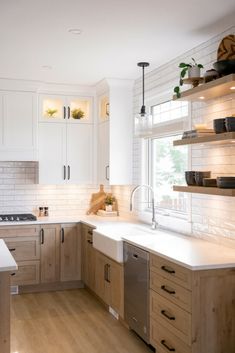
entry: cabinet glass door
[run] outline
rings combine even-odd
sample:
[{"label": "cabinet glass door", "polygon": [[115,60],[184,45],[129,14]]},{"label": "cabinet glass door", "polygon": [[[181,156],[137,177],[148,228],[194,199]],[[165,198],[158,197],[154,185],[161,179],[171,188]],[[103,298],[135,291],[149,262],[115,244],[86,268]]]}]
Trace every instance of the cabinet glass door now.
[{"label": "cabinet glass door", "polygon": [[56,96],[44,96],[43,95],[41,104],[42,110],[40,118],[41,121],[48,122],[55,122],[62,121],[67,118],[66,117],[68,113],[68,107],[65,106],[65,102],[63,98],[64,97]]},{"label": "cabinet glass door", "polygon": [[75,98],[71,98],[68,100],[69,114],[69,122],[78,123],[84,123],[91,122],[92,118],[91,111],[91,100],[92,99],[83,97],[81,98],[73,97]]}]

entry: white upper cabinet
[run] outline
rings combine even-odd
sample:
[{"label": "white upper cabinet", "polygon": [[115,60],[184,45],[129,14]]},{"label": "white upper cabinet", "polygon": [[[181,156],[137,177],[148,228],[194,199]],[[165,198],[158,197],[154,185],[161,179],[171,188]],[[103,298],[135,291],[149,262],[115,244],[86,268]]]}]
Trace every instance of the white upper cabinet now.
[{"label": "white upper cabinet", "polygon": [[92,123],[92,101],[91,97],[78,97],[74,96],[54,95],[44,94],[46,95],[40,95],[40,104],[39,121],[44,122],[53,123],[57,122],[68,121],[71,123]]},{"label": "white upper cabinet", "polygon": [[114,185],[128,185],[132,184],[132,161],[133,139],[133,80],[127,80],[107,79],[100,84],[97,88],[98,104],[98,149],[98,183]]},{"label": "white upper cabinet", "polygon": [[30,92],[8,91],[4,91],[0,93],[0,160],[15,161],[28,161],[37,159],[37,147],[36,143],[37,121],[36,113],[37,109],[37,102],[35,93]]}]

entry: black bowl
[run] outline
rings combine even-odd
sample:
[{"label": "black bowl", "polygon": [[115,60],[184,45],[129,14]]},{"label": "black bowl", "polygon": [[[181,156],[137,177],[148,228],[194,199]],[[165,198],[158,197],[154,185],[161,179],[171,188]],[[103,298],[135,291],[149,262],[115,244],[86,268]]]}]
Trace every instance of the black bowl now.
[{"label": "black bowl", "polygon": [[210,178],[211,174],[211,172],[209,171],[196,171],[195,174],[195,179],[196,185],[201,186],[203,186],[203,179],[206,178]]},{"label": "black bowl", "polygon": [[214,119],[213,122],[213,127],[216,134],[223,133],[227,131],[226,128],[225,123],[225,119],[223,118],[219,119]]},{"label": "black bowl", "polygon": [[213,66],[216,70],[217,71],[222,75],[228,75],[234,73],[235,73],[235,59],[231,59],[233,60],[224,60],[218,61],[213,64]]},{"label": "black bowl", "polygon": [[185,178],[187,185],[196,185],[195,176],[195,171],[185,171]]},{"label": "black bowl", "polygon": [[235,130],[235,117],[226,117],[225,119],[225,123],[226,129],[228,132],[234,132]]}]

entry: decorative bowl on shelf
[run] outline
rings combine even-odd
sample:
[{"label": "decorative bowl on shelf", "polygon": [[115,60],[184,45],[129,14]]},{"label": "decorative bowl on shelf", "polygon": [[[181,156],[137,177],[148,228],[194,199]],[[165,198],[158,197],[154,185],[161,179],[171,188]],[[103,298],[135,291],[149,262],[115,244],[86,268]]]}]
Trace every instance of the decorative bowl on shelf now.
[{"label": "decorative bowl on shelf", "polygon": [[217,177],[217,187],[222,188],[235,188],[235,177]]},{"label": "decorative bowl on shelf", "polygon": [[217,71],[222,75],[228,75],[234,73],[235,73],[235,59],[231,59],[233,60],[223,60],[215,62],[213,65],[216,71]]},{"label": "decorative bowl on shelf", "polygon": [[229,132],[234,132],[235,130],[235,117],[231,116],[232,117],[227,117],[225,118],[225,122],[226,130]]},{"label": "decorative bowl on shelf", "polygon": [[196,171],[195,174],[195,181],[197,186],[203,186],[203,179],[206,178],[210,178],[211,174],[211,172],[209,171]]},{"label": "decorative bowl on shelf", "polygon": [[225,122],[225,118],[221,118],[219,119],[214,119],[213,122],[213,127],[216,134],[218,134],[223,133],[227,131],[226,129]]}]

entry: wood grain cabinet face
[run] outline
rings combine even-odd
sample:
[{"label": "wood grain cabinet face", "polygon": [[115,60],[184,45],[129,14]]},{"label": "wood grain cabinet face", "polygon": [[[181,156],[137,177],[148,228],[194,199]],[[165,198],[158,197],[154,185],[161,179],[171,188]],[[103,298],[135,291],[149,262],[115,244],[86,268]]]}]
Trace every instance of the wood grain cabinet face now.
[{"label": "wood grain cabinet face", "polygon": [[10,353],[10,273],[8,272],[0,272],[0,352],[3,353]]},{"label": "wood grain cabinet face", "polygon": [[234,303],[235,293],[235,269],[222,269],[191,271],[167,260],[155,255],[150,255],[150,261],[151,265],[150,276],[150,343],[161,353],[165,353],[171,351],[178,353],[214,353],[235,352],[235,307]]},{"label": "wood grain cabinet face", "polygon": [[96,257],[97,251],[93,248],[92,233],[93,228],[89,227],[85,225],[82,225],[82,279],[86,286],[95,292],[96,292],[96,283],[95,279],[96,263]]},{"label": "wood grain cabinet face", "polygon": [[81,236],[78,230],[77,224],[61,224],[61,228],[60,251],[60,277],[61,281],[72,281],[81,279]]},{"label": "wood grain cabinet face", "polygon": [[96,293],[106,304],[110,306],[123,317],[124,315],[124,308],[123,299],[124,295],[123,278],[123,266],[110,259],[101,253],[97,251],[96,260],[96,270],[95,274],[96,286]]},{"label": "wood grain cabinet face", "polygon": [[40,236],[39,238],[40,230],[39,226],[10,226],[8,227],[1,227],[0,232],[0,238],[4,239],[12,255],[16,261],[18,265],[18,270],[14,272],[11,278],[11,285],[29,285],[38,284],[40,280]]},{"label": "wood grain cabinet face", "polygon": [[60,225],[55,225],[42,225],[40,232],[41,254],[41,267],[40,271],[41,277],[41,283],[48,283],[55,282],[59,280],[59,272],[60,240]]}]

